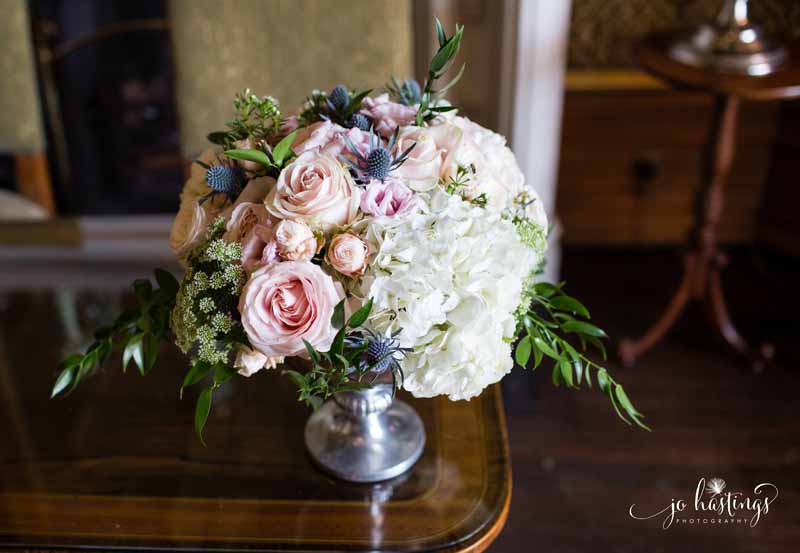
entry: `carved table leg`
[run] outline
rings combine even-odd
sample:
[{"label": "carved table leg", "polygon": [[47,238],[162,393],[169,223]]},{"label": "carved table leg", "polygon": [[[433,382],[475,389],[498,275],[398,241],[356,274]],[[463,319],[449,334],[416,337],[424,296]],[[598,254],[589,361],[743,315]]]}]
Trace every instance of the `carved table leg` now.
[{"label": "carved table leg", "polygon": [[690,299],[705,302],[712,316],[710,321],[728,344],[738,352],[751,358],[755,368],[762,368],[773,355],[772,346],[764,345],[756,356],[738,333],[730,320],[721,287],[720,274],[724,259],[717,248],[717,229],[723,206],[723,188],[731,169],[735,151],[736,128],[739,104],[738,98],[731,96],[721,96],[716,99],[713,123],[704,178],[705,185],[696,207],[695,220],[690,239],[690,251],[685,258],[684,274],[680,286],[662,316],[642,337],[636,340],[626,339],[621,341],[618,351],[621,361],[626,365],[633,365],[637,357],[658,343],[672,327]]}]

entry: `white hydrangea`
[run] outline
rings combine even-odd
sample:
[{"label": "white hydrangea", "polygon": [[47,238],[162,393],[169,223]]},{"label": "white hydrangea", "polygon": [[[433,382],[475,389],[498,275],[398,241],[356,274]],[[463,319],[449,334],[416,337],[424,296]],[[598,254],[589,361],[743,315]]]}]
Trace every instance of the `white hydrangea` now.
[{"label": "white hydrangea", "polygon": [[452,400],[469,399],[477,395],[487,386],[500,380],[513,366],[510,344],[515,328],[514,312],[519,304],[523,283],[540,260],[540,255],[522,243],[513,224],[496,212],[471,205],[458,197],[435,191],[429,207],[392,226],[378,226],[366,232],[376,253],[369,274],[362,280],[362,294],[374,298],[375,306],[369,323],[376,331],[389,332],[402,327],[399,337],[402,346],[413,350],[401,363],[405,377],[403,387],[417,397],[448,396]]}]

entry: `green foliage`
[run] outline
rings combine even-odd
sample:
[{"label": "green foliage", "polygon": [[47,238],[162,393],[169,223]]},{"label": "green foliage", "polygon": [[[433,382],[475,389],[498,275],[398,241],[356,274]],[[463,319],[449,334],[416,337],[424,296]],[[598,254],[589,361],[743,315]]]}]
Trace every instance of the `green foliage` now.
[{"label": "green foliage", "polygon": [[348,119],[352,115],[360,110],[363,100],[372,92],[372,88],[355,92],[349,89],[349,102],[342,110],[331,109],[333,108],[327,100],[327,95],[324,91],[315,90],[307,98],[303,109],[298,116],[298,120],[302,126],[307,126],[315,122],[322,120],[323,116],[333,122],[341,126],[347,126]]},{"label": "green foliage", "polygon": [[264,168],[264,174],[277,178],[283,168],[295,155],[291,147],[298,131],[294,131],[285,137],[273,148],[271,152],[267,149],[263,150],[257,149],[240,149],[226,150],[225,155],[229,158],[260,163]]},{"label": "green foliage", "polygon": [[368,346],[365,342],[348,340],[348,334],[360,327],[368,318],[373,305],[372,298],[345,321],[344,299],[335,308],[331,321],[332,327],[338,330],[328,351],[324,352],[318,351],[308,342],[304,342],[312,367],[305,373],[285,369],[284,374],[293,381],[298,388],[298,400],[304,402],[315,410],[327,399],[336,393],[346,391],[353,391],[370,387],[377,376],[373,369],[383,360],[377,360],[371,364],[362,363],[362,355]]},{"label": "green foliage", "polygon": [[457,109],[452,106],[437,106],[437,100],[443,97],[444,93],[455,85],[460,80],[466,65],[461,66],[455,77],[438,89],[434,89],[435,83],[450,69],[453,60],[459,51],[463,35],[464,27],[456,24],[456,31],[451,37],[447,37],[439,19],[434,17],[439,47],[430,62],[428,72],[422,93],[420,105],[417,112],[415,120],[416,125],[420,126],[424,123],[434,118],[440,113]]},{"label": "green foliage", "polygon": [[231,149],[235,142],[249,138],[255,142],[265,141],[279,130],[281,119],[281,114],[277,100],[268,96],[259,98],[248,89],[236,95],[233,102],[235,113],[234,118],[227,123],[228,130],[213,132],[206,137],[211,142],[222,146],[226,149]]},{"label": "green foliage", "polygon": [[[532,285],[525,291],[523,305],[516,313],[520,331],[524,331],[524,335],[519,341],[515,350],[515,360],[520,366],[527,367],[533,355],[532,368],[537,368],[546,356],[553,361],[552,380],[555,385],[563,384],[568,388],[579,389],[585,380],[587,387],[592,387],[591,374],[594,370],[598,388],[607,395],[618,416],[628,424],[632,423],[646,430],[650,429],[643,421],[643,415],[635,408],[621,385],[614,380],[605,368],[588,358],[585,353],[590,345],[605,359],[607,350],[601,340],[607,337],[603,330],[583,319],[590,319],[590,314],[586,307],[576,299],[563,293],[563,284],[538,283]],[[567,336],[577,339],[578,347],[568,340]]]},{"label": "green foliage", "polygon": [[106,363],[115,348],[123,348],[123,371],[133,361],[139,372],[143,375],[154,366],[158,353],[159,343],[166,340],[169,332],[169,316],[175,304],[179,284],[173,275],[163,269],[156,269],[155,278],[158,288],[154,289],[150,281],[145,279],[136,280],[132,286],[138,306],[121,314],[112,325],[99,329],[95,335],[95,341],[82,353],[71,354],[63,359],[58,368],[58,374],[51,392],[51,397],[69,394],[88,376],[92,374]]}]

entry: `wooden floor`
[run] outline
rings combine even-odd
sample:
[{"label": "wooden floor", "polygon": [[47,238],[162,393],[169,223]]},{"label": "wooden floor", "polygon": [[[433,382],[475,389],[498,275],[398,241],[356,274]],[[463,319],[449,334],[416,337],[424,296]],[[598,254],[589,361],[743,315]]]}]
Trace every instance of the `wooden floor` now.
[{"label": "wooden floor", "polygon": [[[703,323],[701,313],[690,312],[676,332],[629,370],[613,362],[609,366],[653,427],[652,434],[628,428],[616,418],[605,397],[595,390],[575,392],[553,388],[546,370],[534,373],[516,370],[503,383],[509,429],[513,472],[513,496],[507,526],[490,550],[494,552],[699,552],[703,551],[793,553],[800,547],[800,430],[797,420],[800,395],[798,293],[790,287],[800,281],[800,272],[790,261],[765,257],[746,251],[738,252],[725,278],[734,317],[748,335],[776,335],[777,363],[761,375],[754,374],[728,354]],[[563,271],[568,288],[590,306],[594,317],[614,338],[640,333],[659,311],[679,278],[677,252],[669,251],[651,253],[567,251]],[[675,523],[668,529],[662,529],[663,515],[650,520],[633,520],[628,514],[632,503],[640,513],[652,514],[670,505],[672,499],[686,499],[692,514],[695,490],[700,477],[725,479],[728,490],[752,495],[755,484],[772,482],[781,494],[754,528],[746,524]]]}]

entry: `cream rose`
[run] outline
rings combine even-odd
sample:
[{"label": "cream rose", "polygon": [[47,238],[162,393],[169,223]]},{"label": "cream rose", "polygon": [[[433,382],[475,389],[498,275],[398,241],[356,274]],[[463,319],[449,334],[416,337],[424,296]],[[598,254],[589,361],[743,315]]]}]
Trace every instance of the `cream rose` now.
[{"label": "cream rose", "polygon": [[223,237],[227,242],[234,242],[243,243],[246,237],[250,235],[257,224],[262,224],[269,219],[269,215],[264,205],[260,203],[250,202],[242,202],[234,208],[226,225],[226,232]]},{"label": "cream rose", "polygon": [[338,160],[325,154],[310,151],[301,155],[281,171],[275,187],[266,198],[265,204],[270,213],[279,219],[303,220],[307,222],[324,226],[344,225],[353,221],[357,215],[360,195],[349,173]]},{"label": "cream rose", "polygon": [[206,209],[196,201],[184,201],[181,206],[172,225],[169,242],[171,247],[176,255],[180,260],[184,260],[188,255],[204,238],[209,219]]},{"label": "cream rose", "polygon": [[352,277],[363,274],[366,268],[370,251],[368,246],[361,238],[351,233],[343,233],[335,236],[331,241],[328,247],[325,258],[326,262],[332,266],[335,270],[347,276]]},{"label": "cream rose", "polygon": [[414,190],[419,191],[430,190],[436,186],[441,175],[444,151],[438,148],[436,142],[428,129],[420,127],[411,126],[402,128],[398,136],[396,147],[397,155],[414,145],[404,163],[394,171],[394,175],[405,179],[408,186]]},{"label": "cream rose", "polygon": [[252,274],[241,294],[239,308],[244,329],[251,344],[256,350],[268,357],[295,356],[305,352],[303,339],[319,350],[328,350],[336,332],[330,323],[335,305],[345,296],[342,288],[318,266],[309,262],[287,261],[263,267]]},{"label": "cream rose", "polygon": [[276,368],[278,364],[283,363],[284,357],[269,357],[257,351],[241,345],[238,349],[236,358],[233,367],[239,369],[238,372],[241,376],[249,377],[264,368],[271,369]]},{"label": "cream rose", "polygon": [[276,227],[274,236],[278,254],[281,258],[293,261],[310,260],[316,253],[318,249],[317,239],[309,226],[302,222],[287,220],[283,220]]}]

